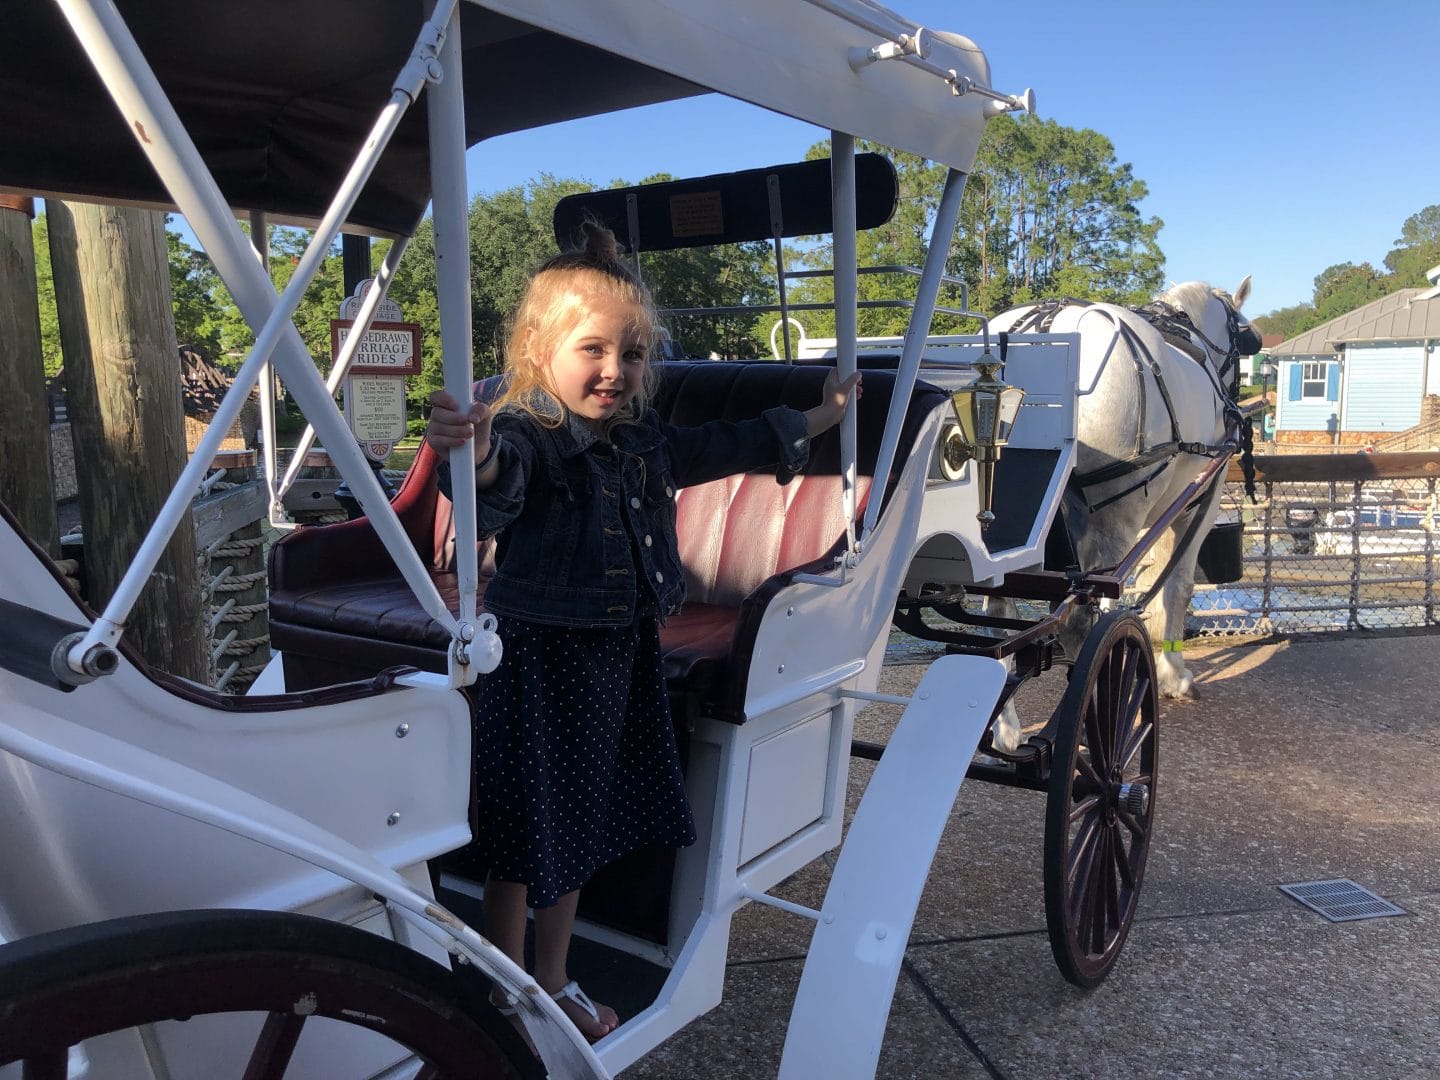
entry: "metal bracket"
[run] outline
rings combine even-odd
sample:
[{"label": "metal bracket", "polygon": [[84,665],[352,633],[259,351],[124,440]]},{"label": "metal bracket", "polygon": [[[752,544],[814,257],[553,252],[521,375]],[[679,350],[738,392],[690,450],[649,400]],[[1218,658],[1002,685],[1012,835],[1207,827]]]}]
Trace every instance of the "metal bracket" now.
[{"label": "metal bracket", "polygon": [[911,56],[927,59],[931,51],[931,35],[925,28],[919,28],[912,34],[903,34],[893,41],[884,41],[871,48],[853,48],[849,50],[848,61],[852,69],[857,72],[872,63]]}]

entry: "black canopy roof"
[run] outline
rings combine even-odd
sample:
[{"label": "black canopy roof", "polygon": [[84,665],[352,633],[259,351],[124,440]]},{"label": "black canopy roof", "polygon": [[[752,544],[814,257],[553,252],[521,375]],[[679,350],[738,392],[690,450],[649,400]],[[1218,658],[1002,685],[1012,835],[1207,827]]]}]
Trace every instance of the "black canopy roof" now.
[{"label": "black canopy roof", "polygon": [[[281,222],[318,220],[391,91],[392,80],[409,55],[423,15],[417,0],[117,0],[117,4],[228,200],[237,210],[262,210]],[[0,190],[167,207],[173,205],[62,16],[50,0],[18,0],[5,6],[0,38]],[[462,4],[467,146],[492,135],[704,92],[701,87],[625,58],[466,3]],[[413,105],[351,214],[350,225],[370,232],[410,233],[424,213],[430,191],[424,98]],[[583,93],[564,73],[583,73]]]}]

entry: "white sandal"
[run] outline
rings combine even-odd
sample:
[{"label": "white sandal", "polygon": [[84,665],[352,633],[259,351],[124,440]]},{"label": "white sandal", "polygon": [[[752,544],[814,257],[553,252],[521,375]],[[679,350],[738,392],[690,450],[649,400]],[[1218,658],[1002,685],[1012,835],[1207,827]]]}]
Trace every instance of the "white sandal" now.
[{"label": "white sandal", "polygon": [[568,999],[574,1002],[594,1021],[598,1024],[604,1024],[599,1015],[598,1008],[592,1000],[585,994],[576,981],[572,980],[559,990],[549,995],[557,1002]]}]

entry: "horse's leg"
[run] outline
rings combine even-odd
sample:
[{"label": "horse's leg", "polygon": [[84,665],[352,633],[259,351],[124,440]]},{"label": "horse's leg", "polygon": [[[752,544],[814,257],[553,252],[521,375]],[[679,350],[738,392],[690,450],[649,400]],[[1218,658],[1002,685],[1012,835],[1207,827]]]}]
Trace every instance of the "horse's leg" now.
[{"label": "horse's leg", "polygon": [[[1157,665],[1157,688],[1161,696],[1174,699],[1198,697],[1192,674],[1185,665],[1182,648],[1186,621],[1194,589],[1198,553],[1215,515],[1223,494],[1223,485],[1217,482],[1192,513],[1200,515],[1203,523],[1176,556],[1173,569],[1147,613],[1147,622],[1154,644],[1161,650]],[[1192,515],[1183,515],[1169,532],[1167,547],[1180,543],[1183,533],[1194,519]],[[1166,564],[1168,557],[1158,561],[1156,572]]]},{"label": "horse's leg", "polygon": [[[1004,706],[991,726],[992,745],[1001,752],[1012,753],[1021,745],[1022,724],[1012,698]],[[1007,597],[989,597],[985,604],[985,614],[995,617],[1013,619],[1018,618],[1019,613],[1014,601]],[[1007,673],[1013,672],[1013,659],[1008,657],[1003,660]]]}]

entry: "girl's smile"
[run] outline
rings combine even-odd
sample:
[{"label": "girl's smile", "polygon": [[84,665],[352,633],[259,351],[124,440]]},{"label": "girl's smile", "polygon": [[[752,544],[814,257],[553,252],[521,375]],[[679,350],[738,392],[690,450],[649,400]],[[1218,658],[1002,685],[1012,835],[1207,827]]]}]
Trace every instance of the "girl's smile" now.
[{"label": "girl's smile", "polygon": [[643,314],[633,305],[603,298],[589,298],[582,318],[557,346],[548,364],[550,389],[569,412],[598,427],[624,409],[640,390],[645,371],[646,349],[641,330],[644,325]]}]

